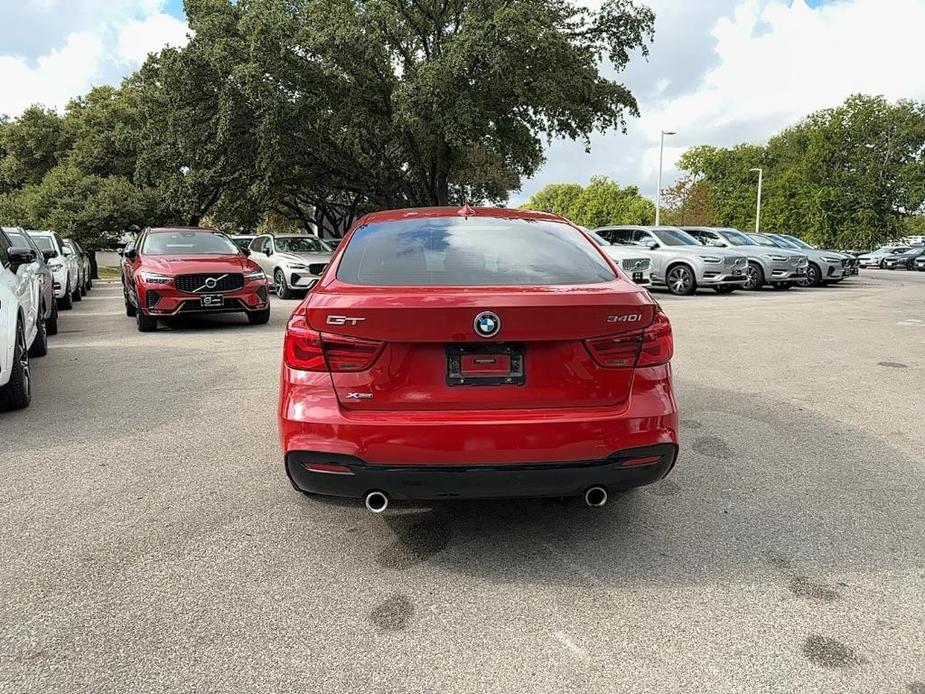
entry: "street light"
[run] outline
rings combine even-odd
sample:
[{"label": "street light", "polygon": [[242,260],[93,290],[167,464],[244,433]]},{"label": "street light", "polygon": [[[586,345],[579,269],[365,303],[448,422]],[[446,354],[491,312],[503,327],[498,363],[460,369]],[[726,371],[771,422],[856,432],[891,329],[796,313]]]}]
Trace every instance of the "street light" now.
[{"label": "street light", "polygon": [[662,183],[663,156],[665,136],[671,136],[677,133],[673,131],[662,130],[660,140],[660,153],[659,158],[658,181],[656,201],[656,212],[655,225],[660,226],[660,207]]},{"label": "street light", "polygon": [[758,177],[757,205],[756,214],[755,233],[760,233],[760,216],[761,212],[762,190],[763,172],[761,168],[753,168],[749,170],[752,172],[758,171]]}]

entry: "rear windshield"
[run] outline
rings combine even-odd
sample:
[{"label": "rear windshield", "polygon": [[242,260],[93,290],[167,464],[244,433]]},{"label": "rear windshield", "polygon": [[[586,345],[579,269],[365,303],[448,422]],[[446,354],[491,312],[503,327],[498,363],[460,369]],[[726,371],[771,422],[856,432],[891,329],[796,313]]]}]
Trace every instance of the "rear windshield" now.
[{"label": "rear windshield", "polygon": [[149,255],[199,255],[222,254],[239,254],[239,249],[232,241],[223,235],[211,232],[193,231],[178,231],[174,232],[158,232],[147,234],[141,253]]},{"label": "rear windshield", "polygon": [[616,276],[591,243],[575,229],[563,223],[518,219],[476,218],[449,218],[441,217],[376,223],[357,228],[345,249],[337,273],[338,280],[351,284],[381,286],[488,286],[588,284],[612,281]]}]

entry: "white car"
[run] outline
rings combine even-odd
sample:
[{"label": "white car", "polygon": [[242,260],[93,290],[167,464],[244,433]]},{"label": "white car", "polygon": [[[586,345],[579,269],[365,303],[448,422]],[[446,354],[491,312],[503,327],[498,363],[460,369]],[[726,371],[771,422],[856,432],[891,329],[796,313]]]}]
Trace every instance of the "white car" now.
[{"label": "white car", "polygon": [[598,234],[582,227],[604,251],[636,284],[644,286],[651,284],[651,260],[639,253],[626,246],[618,246],[611,243]]},{"label": "white car", "polygon": [[27,232],[43,252],[53,252],[48,257],[47,263],[53,274],[54,282],[54,292],[60,309],[67,310],[72,308],[74,299],[79,301],[80,292],[79,281],[81,274],[81,259],[66,246],[60,235],[52,231],[35,231],[31,230]]},{"label": "white car", "polygon": [[0,410],[20,409],[28,406],[31,400],[31,383],[30,356],[43,356],[47,351],[47,339],[44,318],[41,314],[41,287],[39,274],[34,269],[36,255],[33,249],[12,245],[5,232],[0,231]]},{"label": "white car", "polygon": [[317,282],[327,266],[333,251],[323,240],[311,235],[261,235],[254,238],[249,247],[251,258],[260,266],[281,299],[292,298],[296,292],[304,293],[312,288]]},{"label": "white car", "polygon": [[870,253],[863,254],[858,257],[860,268],[884,268],[883,264],[886,259],[905,252],[911,250],[911,246],[884,246]]}]

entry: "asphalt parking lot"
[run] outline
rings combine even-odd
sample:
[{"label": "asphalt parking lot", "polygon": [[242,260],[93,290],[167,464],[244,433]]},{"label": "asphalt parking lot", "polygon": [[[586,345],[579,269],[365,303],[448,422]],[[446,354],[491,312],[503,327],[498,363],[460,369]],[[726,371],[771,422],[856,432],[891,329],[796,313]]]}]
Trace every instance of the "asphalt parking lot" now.
[{"label": "asphalt parking lot", "polygon": [[100,286],[62,319],[48,356],[35,362],[32,408],[0,416],[0,692],[895,692],[923,694],[925,685],[925,273],[867,272],[833,288],[678,298],[658,294],[676,329],[675,377],[682,414],[682,455],[674,474],[657,485],[619,497],[602,510],[551,501],[462,503],[368,514],[360,503],[308,499],[291,490],[281,465],[275,419],[279,354],[286,317],[296,303],[275,301],[269,326],[248,326],[242,316],[204,319],[141,335],[124,315],[118,285]]}]

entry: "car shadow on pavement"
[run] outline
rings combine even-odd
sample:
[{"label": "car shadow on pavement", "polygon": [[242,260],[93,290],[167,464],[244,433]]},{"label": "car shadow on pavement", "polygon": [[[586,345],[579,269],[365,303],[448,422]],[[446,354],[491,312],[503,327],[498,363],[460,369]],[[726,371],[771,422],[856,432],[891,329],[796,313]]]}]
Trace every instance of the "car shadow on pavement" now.
[{"label": "car shadow on pavement", "polygon": [[382,516],[364,515],[370,532],[388,538],[377,554],[384,569],[426,562],[434,569],[501,582],[634,586],[655,582],[686,583],[742,579],[770,573],[794,584],[828,585],[825,577],[856,571],[915,570],[925,567],[925,557],[913,549],[920,545],[921,515],[918,493],[922,480],[914,476],[915,460],[884,443],[812,412],[792,409],[751,396],[749,411],[743,412],[736,392],[681,383],[682,412],[696,413],[697,419],[681,419],[682,454],[676,469],[662,482],[615,496],[604,509],[590,509],[578,500],[522,500],[475,502],[444,502],[421,508],[395,505]]}]

